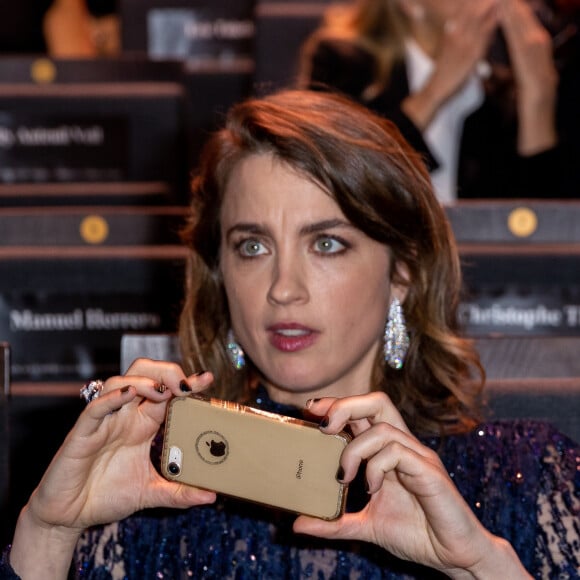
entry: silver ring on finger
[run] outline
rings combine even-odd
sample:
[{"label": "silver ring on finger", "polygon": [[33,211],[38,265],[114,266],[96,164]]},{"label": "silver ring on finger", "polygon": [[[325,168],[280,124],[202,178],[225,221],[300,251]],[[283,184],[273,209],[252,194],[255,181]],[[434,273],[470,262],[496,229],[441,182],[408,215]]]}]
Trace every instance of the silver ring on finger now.
[{"label": "silver ring on finger", "polygon": [[84,385],[80,390],[80,397],[84,399],[87,404],[99,397],[103,390],[104,386],[104,382],[100,380],[91,380]]}]

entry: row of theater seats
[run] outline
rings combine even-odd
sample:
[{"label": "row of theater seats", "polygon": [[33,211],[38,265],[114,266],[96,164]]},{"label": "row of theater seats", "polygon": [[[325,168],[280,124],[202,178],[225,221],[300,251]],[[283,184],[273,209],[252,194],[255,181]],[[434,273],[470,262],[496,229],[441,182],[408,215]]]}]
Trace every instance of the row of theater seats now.
[{"label": "row of theater seats", "polygon": [[466,334],[474,339],[487,373],[486,395],[490,415],[500,417],[536,417],[551,421],[576,440],[580,440],[580,285],[580,201],[473,200],[460,202],[446,209],[459,246],[465,283],[465,291],[460,308],[461,320]]},{"label": "row of theater seats", "polygon": [[[183,204],[187,202],[189,170],[195,165],[199,149],[208,132],[216,127],[220,117],[231,104],[250,94],[251,72],[233,68],[224,71],[220,66],[190,72],[184,63],[169,61],[157,62],[137,56],[95,61],[50,61],[45,59],[23,58],[0,59],[0,201],[1,205],[77,205],[93,203],[101,205],[138,205]],[[49,75],[52,82],[39,82],[35,78]]]},{"label": "row of theater seats", "polygon": [[[187,210],[184,206],[133,207],[84,206],[43,208],[17,207],[0,209],[0,231],[11,236],[0,236],[0,338],[11,343],[12,395],[2,402],[2,460],[7,464],[1,478],[3,533],[8,535],[19,505],[24,501],[82,407],[77,392],[84,380],[123,372],[136,356],[178,360],[175,332],[181,296],[185,254],[176,235]],[[465,333],[475,340],[488,374],[486,396],[492,418],[528,416],[550,420],[574,439],[580,440],[580,230],[580,202],[472,201],[446,208],[458,241],[466,283],[461,309]]]},{"label": "row of theater seats", "polygon": [[549,200],[537,201],[515,200],[510,201],[475,200],[460,202],[446,209],[459,246],[465,283],[465,291],[460,308],[461,320],[466,334],[474,339],[487,373],[486,395],[489,415],[497,417],[536,417],[550,421],[576,440],[580,440],[580,285],[580,202]]},{"label": "row of theater seats", "polygon": [[320,2],[272,0],[216,0],[206,7],[193,0],[119,0],[118,5],[122,36],[122,51],[119,57],[94,60],[54,60],[32,57],[0,57],[0,206],[85,204],[116,205],[186,204],[189,170],[196,165],[198,151],[208,132],[215,128],[230,105],[250,95],[265,92],[294,83],[301,44],[318,23],[330,0]]},{"label": "row of theater seats", "polygon": [[184,253],[178,236],[187,204],[189,173],[204,132],[211,129],[222,98],[226,107],[247,90],[248,72],[236,70],[218,73],[211,69],[190,74],[180,61],[150,61],[144,54],[94,61],[59,61],[28,57],[0,59],[0,340],[9,343],[10,395],[2,397],[0,459],[0,531],[2,543],[6,543],[19,510],[81,409],[78,388],[86,379],[119,373],[120,336],[128,332],[174,332],[181,298]]},{"label": "row of theater seats", "polygon": [[[0,336],[14,345],[12,372],[16,381],[74,380],[118,370],[120,337],[128,332],[153,333],[174,331],[180,302],[185,253],[179,242],[179,232],[188,210],[185,206],[147,206],[11,207],[0,208]],[[466,286],[460,309],[461,323],[466,333],[482,342],[490,376],[565,376],[580,375],[573,349],[568,349],[580,335],[580,257],[579,202],[467,201],[446,208],[459,245]],[[543,359],[536,354],[523,360],[526,350],[522,348],[514,360],[507,353],[507,343],[520,344],[525,340],[544,341],[547,346],[558,339],[559,348]],[[79,337],[84,337],[86,344],[79,344]]]}]

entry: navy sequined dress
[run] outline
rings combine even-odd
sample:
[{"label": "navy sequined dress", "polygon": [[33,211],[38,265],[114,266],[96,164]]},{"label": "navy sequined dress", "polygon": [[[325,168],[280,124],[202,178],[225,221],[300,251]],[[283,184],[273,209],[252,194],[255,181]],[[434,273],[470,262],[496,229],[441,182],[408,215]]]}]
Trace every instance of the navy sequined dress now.
[{"label": "navy sequined dress", "polygon": [[[423,579],[444,577],[433,570],[398,560],[376,546],[361,542],[334,542],[295,535],[291,528],[294,516],[223,497],[214,505],[181,510],[158,510],[139,513],[121,522],[89,530],[83,536],[77,548],[77,574],[84,579],[96,580],[118,578],[131,580],[164,579],[327,579]],[[486,423],[468,434],[422,439],[425,444],[437,450],[459,490],[487,529],[511,542],[528,571],[536,578],[551,579],[580,578],[580,446],[545,423],[523,420]],[[291,408],[271,402],[262,390],[253,406],[284,414],[297,414]],[[349,510],[359,510],[366,495],[356,479],[349,492]]]}]

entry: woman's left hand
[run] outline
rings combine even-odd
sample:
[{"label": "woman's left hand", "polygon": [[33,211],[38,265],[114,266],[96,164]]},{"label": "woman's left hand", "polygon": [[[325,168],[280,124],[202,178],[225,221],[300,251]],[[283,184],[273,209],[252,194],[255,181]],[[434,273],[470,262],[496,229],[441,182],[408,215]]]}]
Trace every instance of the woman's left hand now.
[{"label": "woman's left hand", "polygon": [[[341,461],[346,482],[352,481],[362,461],[367,459],[366,476],[370,501],[361,512],[346,514],[337,520],[327,521],[301,516],[295,522],[294,531],[327,538],[363,540],[377,544],[398,557],[440,570],[452,576],[464,574],[468,571],[477,577],[497,571],[500,576],[513,578],[528,577],[508,543],[494,536],[483,527],[457,490],[437,454],[413,436],[389,398],[384,393],[372,393],[367,395],[336,399],[323,399],[311,402],[308,411],[325,418],[323,432],[337,433],[348,424],[355,436],[344,451]],[[505,570],[511,570],[512,574],[505,576]]]}]

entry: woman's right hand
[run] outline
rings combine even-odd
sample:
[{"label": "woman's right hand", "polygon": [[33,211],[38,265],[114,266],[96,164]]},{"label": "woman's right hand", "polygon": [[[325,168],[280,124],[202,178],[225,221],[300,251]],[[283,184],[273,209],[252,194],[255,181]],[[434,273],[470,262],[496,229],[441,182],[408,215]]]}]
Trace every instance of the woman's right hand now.
[{"label": "woman's right hand", "polygon": [[156,472],[150,460],[151,443],[163,422],[168,401],[174,395],[183,395],[180,385],[184,379],[193,391],[201,391],[213,381],[211,373],[187,377],[178,365],[141,359],[133,364],[126,375],[107,379],[101,396],[89,403],[66,438],[20,516],[15,533],[11,556],[11,565],[23,578],[36,577],[31,567],[41,563],[45,572],[54,564],[54,577],[65,576],[78,536],[86,527],[119,520],[147,507],[172,507],[181,508],[213,502],[216,494],[166,480]]}]

